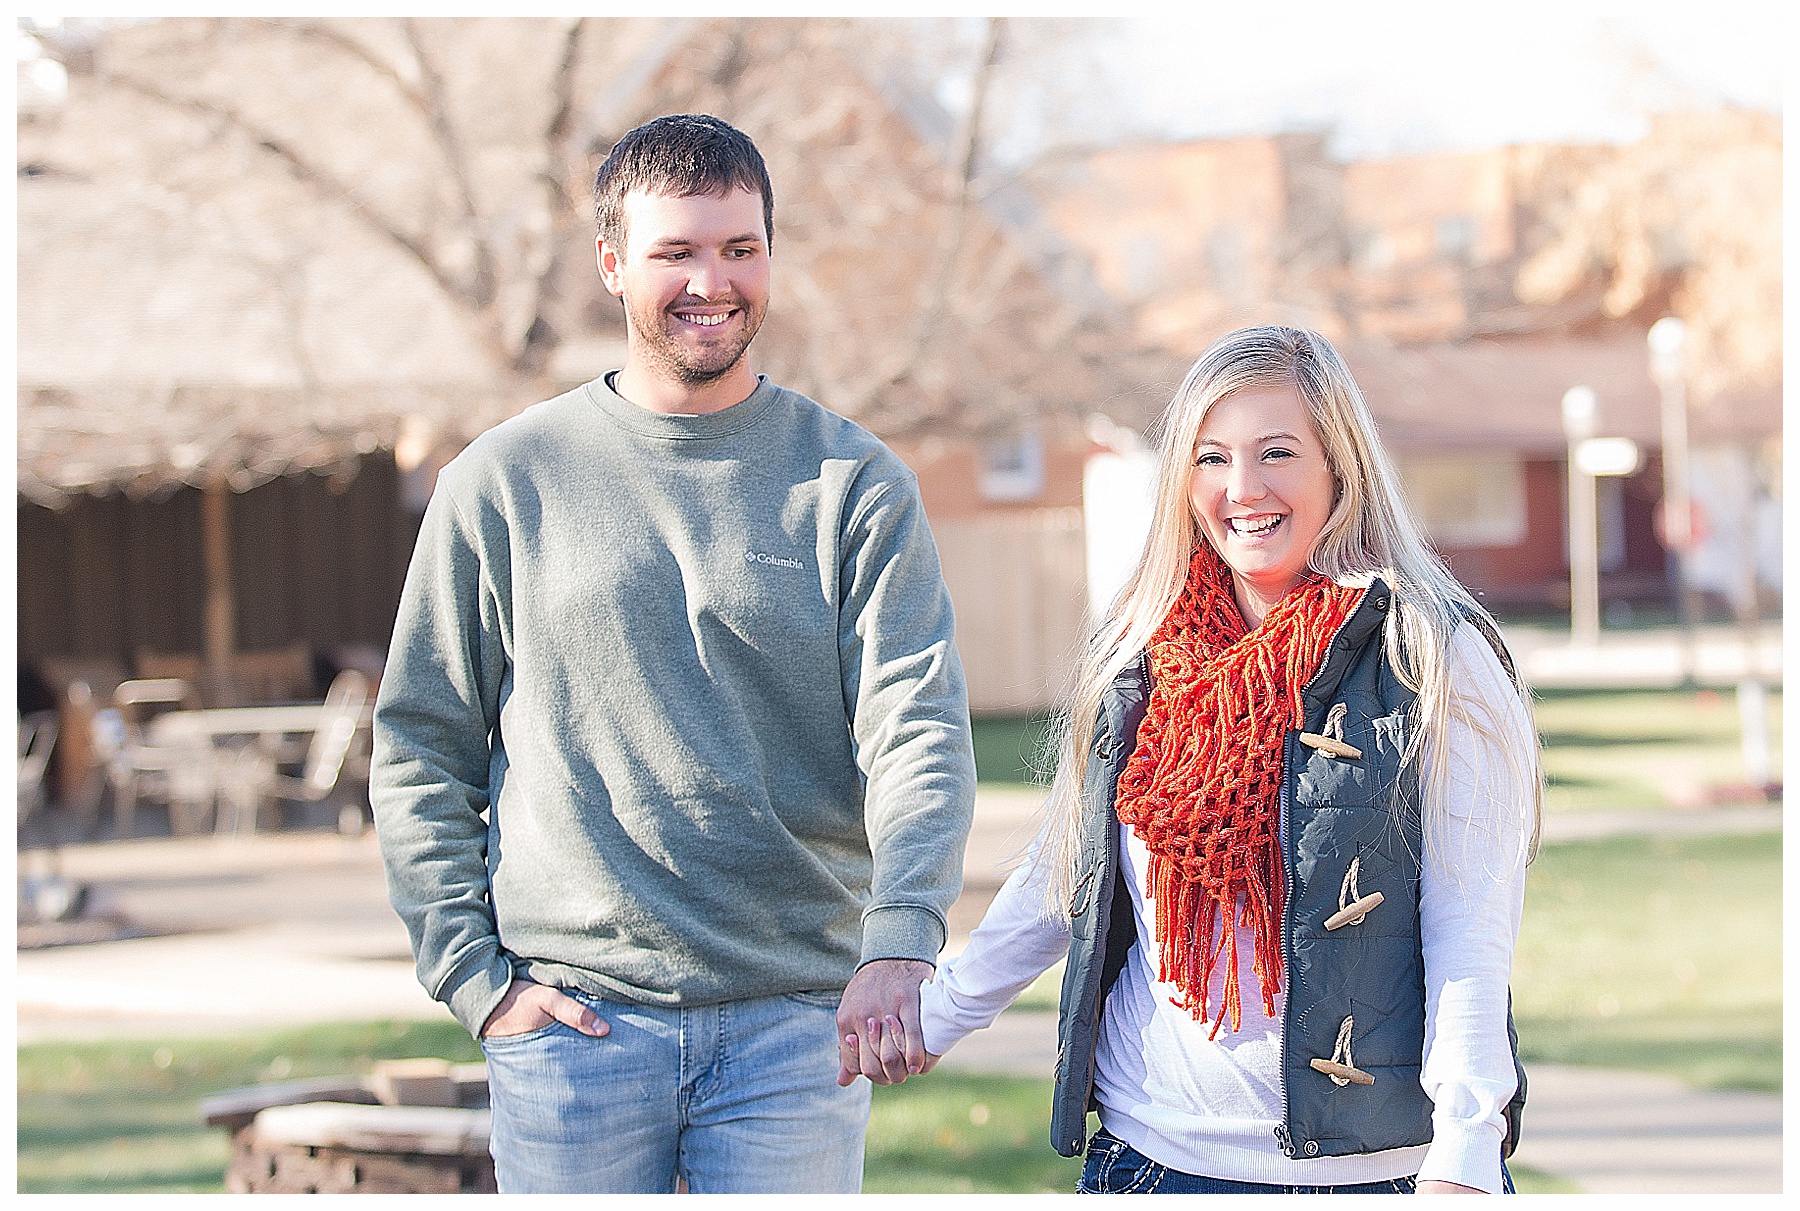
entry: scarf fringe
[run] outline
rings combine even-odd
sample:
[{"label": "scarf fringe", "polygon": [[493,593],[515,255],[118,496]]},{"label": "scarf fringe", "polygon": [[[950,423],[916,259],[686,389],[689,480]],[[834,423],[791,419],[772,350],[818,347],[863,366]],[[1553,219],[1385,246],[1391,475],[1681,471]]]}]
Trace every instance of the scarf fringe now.
[{"label": "scarf fringe", "polygon": [[[1315,577],[1294,588],[1253,631],[1247,628],[1231,591],[1229,570],[1207,544],[1201,543],[1192,557],[1182,595],[1151,639],[1150,657],[1155,682],[1135,748],[1118,782],[1117,814],[1143,840],[1151,856],[1146,888],[1155,903],[1159,946],[1158,979],[1179,989],[1177,1004],[1201,1021],[1211,1020],[1214,1039],[1228,1017],[1233,1034],[1242,1026],[1237,930],[1249,931],[1265,1015],[1273,1016],[1283,974],[1279,932],[1285,893],[1278,833],[1283,750],[1286,732],[1300,723],[1301,692],[1362,593]],[[1225,970],[1219,1005],[1211,1005],[1209,979],[1221,961]]]}]

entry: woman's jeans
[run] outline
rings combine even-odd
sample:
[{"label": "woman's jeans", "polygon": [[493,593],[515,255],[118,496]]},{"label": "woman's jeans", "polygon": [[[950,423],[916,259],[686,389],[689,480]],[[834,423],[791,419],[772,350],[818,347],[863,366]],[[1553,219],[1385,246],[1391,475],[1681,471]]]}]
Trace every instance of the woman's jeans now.
[{"label": "woman's jeans", "polygon": [[1273,1193],[1408,1194],[1414,1192],[1415,1178],[1407,1177],[1365,1183],[1330,1186],[1281,1185],[1245,1182],[1186,1174],[1155,1162],[1102,1128],[1090,1139],[1078,1193],[1246,1194]]},{"label": "woman's jeans", "polygon": [[598,1039],[556,1022],[526,1034],[483,1039],[492,1105],[491,1147],[500,1192],[672,1192],[680,1175],[692,1192],[859,1192],[871,1091],[867,1080],[839,1088],[835,992],[799,993],[692,1008],[653,1008],[612,1001],[564,989],[597,1012],[611,1029]]}]

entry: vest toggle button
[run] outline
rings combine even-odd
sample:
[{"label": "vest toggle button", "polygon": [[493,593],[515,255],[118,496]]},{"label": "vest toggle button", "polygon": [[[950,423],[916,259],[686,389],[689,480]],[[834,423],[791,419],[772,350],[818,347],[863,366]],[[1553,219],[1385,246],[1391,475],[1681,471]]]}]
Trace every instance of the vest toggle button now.
[{"label": "vest toggle button", "polygon": [[1363,751],[1343,741],[1343,723],[1347,713],[1347,704],[1341,702],[1334,705],[1328,714],[1321,734],[1302,731],[1298,737],[1301,742],[1332,757],[1360,759]]},{"label": "vest toggle button", "polygon": [[1313,1069],[1329,1076],[1333,1083],[1341,1087],[1353,1083],[1366,1086],[1375,1084],[1375,1077],[1350,1065],[1340,1064],[1331,1060],[1315,1058],[1308,1062]]},{"label": "vest toggle button", "polygon": [[1352,759],[1359,759],[1362,754],[1360,749],[1324,735],[1302,732],[1298,737],[1301,742],[1330,756]]},{"label": "vest toggle button", "polygon": [[1319,1150],[1319,1143],[1315,1140],[1309,1140],[1305,1142],[1302,1150],[1306,1156],[1310,1157],[1318,1155]]},{"label": "vest toggle button", "polygon": [[1308,1062],[1314,1070],[1326,1074],[1335,1086],[1342,1087],[1354,1083],[1359,1085],[1372,1086],[1375,1082],[1374,1076],[1355,1067],[1350,1047],[1354,1016],[1347,1016],[1341,1024],[1331,1059],[1313,1058]]},{"label": "vest toggle button", "polygon": [[1325,920],[1324,927],[1327,931],[1333,931],[1345,925],[1356,925],[1361,923],[1369,911],[1378,906],[1384,901],[1384,896],[1379,890],[1367,896],[1360,896],[1357,880],[1360,866],[1360,856],[1353,857],[1341,886],[1339,910]]},{"label": "vest toggle button", "polygon": [[1347,925],[1361,924],[1368,911],[1378,906],[1385,900],[1382,892],[1374,892],[1368,896],[1357,899],[1327,918],[1324,923],[1324,928],[1329,932]]}]

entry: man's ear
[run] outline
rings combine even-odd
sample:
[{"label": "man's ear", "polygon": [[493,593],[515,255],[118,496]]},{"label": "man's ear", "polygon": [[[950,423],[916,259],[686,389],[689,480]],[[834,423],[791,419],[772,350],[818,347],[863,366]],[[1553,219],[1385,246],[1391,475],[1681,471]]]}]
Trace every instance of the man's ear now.
[{"label": "man's ear", "polygon": [[623,251],[609,242],[603,237],[598,237],[596,243],[596,252],[599,275],[606,289],[615,297],[622,297],[624,292],[623,269]]}]

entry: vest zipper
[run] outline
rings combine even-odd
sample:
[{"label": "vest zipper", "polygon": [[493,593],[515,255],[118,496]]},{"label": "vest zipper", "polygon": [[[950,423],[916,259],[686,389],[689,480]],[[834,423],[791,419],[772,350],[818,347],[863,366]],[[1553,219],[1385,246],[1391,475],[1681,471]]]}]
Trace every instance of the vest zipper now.
[{"label": "vest zipper", "polygon": [[1282,778],[1279,799],[1278,835],[1282,857],[1284,893],[1280,938],[1282,969],[1289,981],[1283,1008],[1280,1059],[1281,1120],[1274,1131],[1280,1146],[1289,1159],[1295,1158],[1297,1151],[1291,1136],[1289,1101],[1288,1046],[1292,1025],[1290,1010],[1294,1002],[1293,968],[1289,943],[1292,914],[1293,867],[1289,854],[1289,794],[1292,735],[1284,737]]},{"label": "vest zipper", "polygon": [[[1288,1046],[1292,1025],[1291,1010],[1295,1001],[1295,986],[1292,976],[1293,968],[1289,940],[1293,917],[1293,864],[1290,858],[1289,790],[1292,771],[1292,732],[1284,736],[1282,778],[1279,799],[1279,835],[1284,881],[1284,897],[1280,938],[1282,967],[1288,982],[1282,1016],[1280,1059],[1281,1120],[1277,1125],[1274,1133],[1285,1155],[1292,1160],[1299,1151],[1292,1139],[1289,1102]],[[1346,615],[1334,632],[1327,646],[1321,668],[1337,654],[1338,641],[1344,629],[1367,600],[1369,589],[1365,587],[1355,606]],[[1300,719],[1296,721],[1298,730],[1306,728],[1303,703]]]},{"label": "vest zipper", "polygon": [[[1091,986],[1094,1009],[1089,1023],[1092,1044],[1089,1048],[1077,1135],[1070,1143],[1079,1156],[1084,1142],[1088,1104],[1092,1100],[1097,1066],[1098,1035],[1103,1014],[1103,1000],[1100,993],[1108,938],[1112,925],[1110,918],[1111,898],[1110,892],[1104,906],[1099,902],[1100,892],[1106,881],[1104,877],[1095,878],[1109,860],[1116,881],[1118,853],[1103,853],[1101,861],[1082,882],[1094,881],[1092,909],[1095,915],[1095,936],[1099,941],[1099,963],[1091,964],[1084,982],[1083,997]],[[1110,850],[1119,847],[1118,830],[1123,827],[1112,812],[1108,810],[1106,826],[1108,833],[1106,844]],[[1060,1038],[1056,1071],[1062,1071],[1065,1042]],[[1100,918],[1103,911],[1108,919],[1103,923]]]}]

